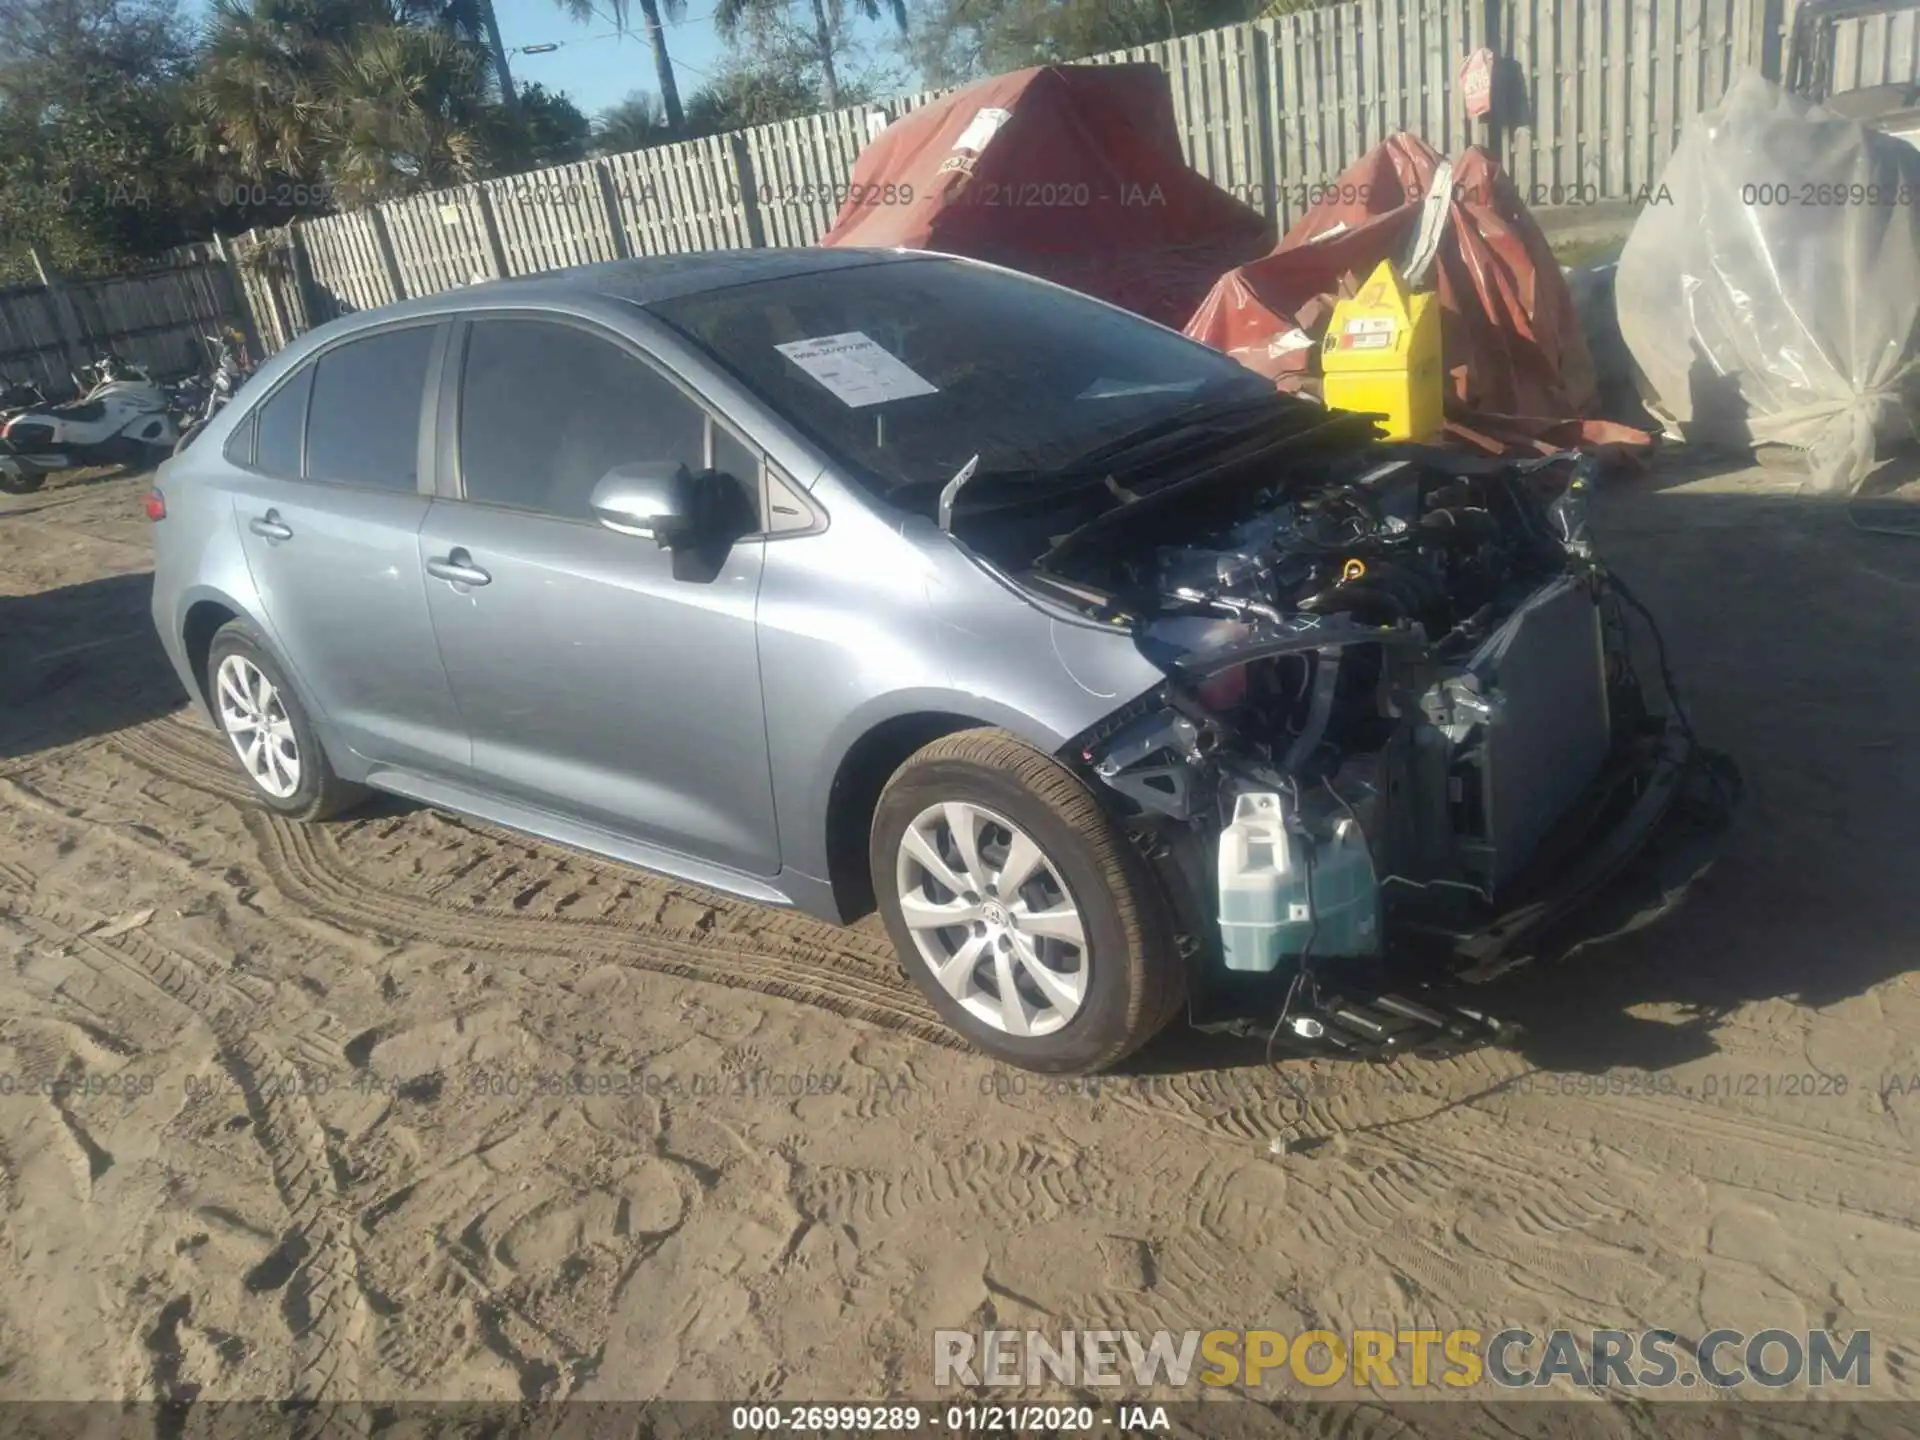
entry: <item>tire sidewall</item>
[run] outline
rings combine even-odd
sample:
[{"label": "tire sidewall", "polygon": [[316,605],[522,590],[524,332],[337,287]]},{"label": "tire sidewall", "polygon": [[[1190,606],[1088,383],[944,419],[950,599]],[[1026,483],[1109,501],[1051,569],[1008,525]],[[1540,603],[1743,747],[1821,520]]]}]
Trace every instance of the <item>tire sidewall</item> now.
[{"label": "tire sidewall", "polygon": [[[1082,835],[1011,775],[969,762],[942,759],[918,766],[884,791],[870,833],[870,860],[877,903],[887,930],[909,974],[947,1024],[980,1049],[1016,1065],[1038,1071],[1071,1071],[1103,1063],[1128,1028],[1136,970],[1126,962],[1130,941],[1118,904]],[[1022,829],[1042,848],[1080,913],[1087,935],[1088,994],[1076,1016],[1058,1032],[1038,1038],[1015,1037],[985,1025],[943,990],[932,975],[900,913],[895,875],[899,841],[908,824],[930,805],[943,801],[966,801],[996,812]]]},{"label": "tire sidewall", "polygon": [[[236,620],[220,628],[209,648],[205,681],[208,701],[221,736],[256,801],[282,814],[297,816],[310,812],[318,802],[325,779],[327,763],[302,698],[287,678],[284,670],[253,631]],[[275,689],[291,723],[299,753],[301,776],[299,784],[291,796],[275,797],[261,788],[238,756],[221,714],[217,692],[217,675],[222,660],[238,654],[260,669]]]}]

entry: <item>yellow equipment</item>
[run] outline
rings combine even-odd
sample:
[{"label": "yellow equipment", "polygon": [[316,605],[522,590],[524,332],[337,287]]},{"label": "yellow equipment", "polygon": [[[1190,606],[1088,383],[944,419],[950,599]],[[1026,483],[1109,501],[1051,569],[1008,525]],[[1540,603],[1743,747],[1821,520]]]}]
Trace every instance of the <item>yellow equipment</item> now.
[{"label": "yellow equipment", "polygon": [[1439,305],[1433,293],[1410,294],[1390,262],[1383,261],[1355,296],[1335,303],[1324,341],[1322,364],[1325,403],[1331,408],[1383,414],[1389,439],[1431,440],[1443,423],[1443,378]]}]

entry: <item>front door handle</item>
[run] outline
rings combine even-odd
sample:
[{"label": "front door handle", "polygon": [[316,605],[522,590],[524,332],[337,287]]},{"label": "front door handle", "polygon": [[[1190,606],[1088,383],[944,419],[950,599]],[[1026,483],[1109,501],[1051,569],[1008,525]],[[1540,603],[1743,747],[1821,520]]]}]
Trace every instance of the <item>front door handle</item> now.
[{"label": "front door handle", "polygon": [[474,586],[483,586],[491,582],[490,573],[474,565],[468,551],[462,547],[455,547],[444,557],[428,559],[425,568],[430,575],[447,581]]},{"label": "front door handle", "polygon": [[293,530],[281,522],[277,510],[269,509],[264,516],[253,517],[249,522],[249,529],[253,534],[267,539],[279,541],[290,540],[293,536]]}]

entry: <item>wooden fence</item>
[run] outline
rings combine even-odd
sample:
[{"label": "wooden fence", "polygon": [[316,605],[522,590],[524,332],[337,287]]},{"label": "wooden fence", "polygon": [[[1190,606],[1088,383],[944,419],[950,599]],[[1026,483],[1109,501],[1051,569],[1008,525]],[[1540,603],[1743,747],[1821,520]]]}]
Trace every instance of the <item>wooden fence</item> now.
[{"label": "wooden fence", "polygon": [[[1536,210],[1630,201],[1655,186],[1687,120],[1719,99],[1737,68],[1758,68],[1776,78],[1795,0],[1346,0],[1337,4],[1091,58],[1087,63],[1153,62],[1168,74],[1179,133],[1190,164],[1286,228],[1351,163],[1396,130],[1410,130],[1450,154],[1476,142],[1494,151]],[[830,225],[860,148],[888,122],[941,96],[937,91],[451,189],[239,238],[223,261],[184,261],[172,278],[86,282],[203,295],[186,309],[211,315],[233,298],[265,351],[336,315],[480,281],[608,260],[726,247],[812,245]],[[1831,40],[1835,91],[1920,75],[1920,18],[1911,13],[1844,21]],[[0,292],[0,371],[13,351],[42,356],[60,347],[48,296]],[[1456,80],[1463,57],[1484,45],[1498,57],[1495,113],[1487,120],[1468,116]],[[201,321],[152,319],[122,333],[101,301],[89,312],[93,335],[139,334],[157,352]]]},{"label": "wooden fence", "polygon": [[1913,80],[1920,71],[1920,10],[1910,9],[1844,18],[1834,21],[1824,39],[1828,62],[1826,91],[1833,93]]},{"label": "wooden fence", "polygon": [[222,245],[185,246],[159,265],[133,274],[65,280],[42,265],[43,284],[0,288],[0,376],[15,382],[32,382],[54,397],[71,391],[73,374],[107,348],[163,377],[202,369],[210,354],[202,338],[222,325],[241,323],[246,314],[232,264]]},{"label": "wooden fence", "polygon": [[[1450,154],[1477,142],[1499,154],[1528,200],[1542,208],[1631,199],[1654,185],[1686,119],[1719,98],[1735,69],[1776,59],[1789,0],[1346,0],[1337,4],[1090,58],[1092,64],[1147,62],[1167,72],[1184,152],[1195,168],[1286,227],[1350,164],[1396,129],[1412,130]],[[946,93],[931,91],[729,134],[525,175],[293,227],[310,258],[321,313],[336,313],[494,276],[522,275],[594,260],[731,246],[812,244],[829,227],[859,151],[878,128]],[[1501,56],[1501,102],[1491,123],[1469,117],[1458,93],[1459,63],[1481,45]]]}]

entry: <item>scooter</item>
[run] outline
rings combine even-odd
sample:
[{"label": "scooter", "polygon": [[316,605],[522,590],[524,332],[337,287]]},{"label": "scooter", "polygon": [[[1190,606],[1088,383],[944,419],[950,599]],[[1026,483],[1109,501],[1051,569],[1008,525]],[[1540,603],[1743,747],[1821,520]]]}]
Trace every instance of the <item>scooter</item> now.
[{"label": "scooter", "polygon": [[31,407],[0,422],[0,490],[16,494],[37,491],[51,472],[97,464],[141,464],[170,455],[178,438],[178,429],[170,413],[165,392],[144,370],[108,354],[91,366],[80,380],[85,392],[80,400],[63,405]]}]

